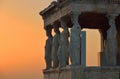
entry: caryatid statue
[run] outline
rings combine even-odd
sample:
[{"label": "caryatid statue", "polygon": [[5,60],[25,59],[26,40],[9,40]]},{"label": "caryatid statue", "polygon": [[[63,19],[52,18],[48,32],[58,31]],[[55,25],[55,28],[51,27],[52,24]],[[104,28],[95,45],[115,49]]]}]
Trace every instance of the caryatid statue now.
[{"label": "caryatid statue", "polygon": [[58,28],[57,24],[53,24],[53,26],[55,34],[53,38],[52,45],[52,58],[53,64],[53,68],[57,68],[59,66],[58,53],[59,43],[60,39],[60,35],[59,26]]},{"label": "caryatid statue", "polygon": [[51,56],[52,50],[52,42],[53,38],[51,32],[52,32],[52,28],[51,27],[47,27],[46,29],[45,27],[47,37],[48,37],[46,41],[45,50],[45,57],[46,65],[46,69],[50,69],[52,66],[52,60]]},{"label": "caryatid statue", "polygon": [[69,61],[69,54],[68,50],[69,46],[69,39],[68,41],[69,36],[69,32],[66,24],[65,25],[65,20],[64,22],[61,18],[60,20],[61,26],[63,29],[63,30],[60,35],[60,43],[58,51],[58,54],[60,67],[66,67],[64,66],[68,65]]},{"label": "caryatid statue", "polygon": [[71,15],[71,19],[73,24],[73,26],[71,30],[70,43],[69,47],[70,45],[69,49],[71,62],[71,65],[75,65],[74,66],[82,64],[81,63],[81,55],[80,57],[81,53],[81,27],[78,22],[78,16],[80,15],[75,12],[74,11]]},{"label": "caryatid statue", "polygon": [[108,16],[110,28],[108,29],[107,34],[107,43],[105,48],[105,52],[104,50],[106,57],[106,65],[109,66],[116,66],[117,64],[117,55],[118,51],[117,42],[117,31],[115,23],[115,20],[117,15],[110,15]]}]

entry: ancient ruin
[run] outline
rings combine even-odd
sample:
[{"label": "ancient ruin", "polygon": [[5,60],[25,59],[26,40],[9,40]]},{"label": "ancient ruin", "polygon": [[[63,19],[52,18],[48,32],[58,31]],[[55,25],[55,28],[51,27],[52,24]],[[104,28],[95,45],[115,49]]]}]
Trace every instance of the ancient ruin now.
[{"label": "ancient ruin", "polygon": [[[44,22],[44,27],[46,31],[48,38],[46,42],[45,51],[46,68],[47,69],[43,70],[44,75],[44,79],[120,79],[120,0],[56,0],[58,1],[53,1],[49,6],[42,11],[41,10],[40,14],[43,18]],[[86,67],[86,54],[85,45],[84,41],[86,40],[85,36],[85,32],[81,31],[83,28],[94,29],[98,29],[101,35],[101,42],[100,63],[100,67]],[[51,32],[53,28],[54,29],[55,35],[53,36]],[[59,28],[62,28],[63,30],[64,31],[60,32]],[[70,57],[71,64],[69,64],[69,59]],[[71,30],[69,32],[68,28],[69,29]]]}]

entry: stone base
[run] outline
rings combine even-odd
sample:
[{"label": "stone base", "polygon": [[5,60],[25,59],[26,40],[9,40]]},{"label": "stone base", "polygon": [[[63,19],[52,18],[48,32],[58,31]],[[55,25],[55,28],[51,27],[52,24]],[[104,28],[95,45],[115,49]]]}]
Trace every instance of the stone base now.
[{"label": "stone base", "polygon": [[44,79],[120,79],[120,67],[85,67],[87,68],[79,67],[65,67],[67,68],[57,69],[43,70],[44,75]]}]

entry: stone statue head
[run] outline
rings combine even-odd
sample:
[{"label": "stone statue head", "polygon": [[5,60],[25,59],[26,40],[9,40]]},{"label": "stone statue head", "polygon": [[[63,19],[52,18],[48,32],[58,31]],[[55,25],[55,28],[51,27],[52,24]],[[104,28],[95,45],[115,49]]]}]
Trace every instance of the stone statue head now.
[{"label": "stone statue head", "polygon": [[46,32],[46,36],[51,37],[52,37],[52,28],[51,27],[47,27],[46,29],[45,27]]},{"label": "stone statue head", "polygon": [[59,19],[60,25],[62,28],[63,30],[64,28],[64,30],[68,28],[67,25],[66,20],[65,22],[65,18],[61,18]]},{"label": "stone statue head", "polygon": [[60,34],[59,28],[60,27],[54,24],[53,26],[54,30],[54,31],[56,34]]}]

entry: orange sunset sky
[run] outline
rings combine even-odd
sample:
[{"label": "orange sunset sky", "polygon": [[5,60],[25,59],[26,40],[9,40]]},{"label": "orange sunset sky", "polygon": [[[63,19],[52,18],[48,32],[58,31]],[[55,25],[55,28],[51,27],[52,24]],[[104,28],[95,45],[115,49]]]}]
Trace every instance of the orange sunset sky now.
[{"label": "orange sunset sky", "polygon": [[[39,12],[49,5],[53,0],[0,0],[0,79],[43,79],[42,70],[43,69],[45,68],[44,55],[44,47],[46,39],[46,35],[44,30],[43,27],[43,22],[42,18],[39,14]],[[98,31],[96,30],[87,30],[87,65],[91,66],[95,66],[98,65],[98,60],[97,55],[98,57],[98,52],[100,52],[100,35]]]}]

